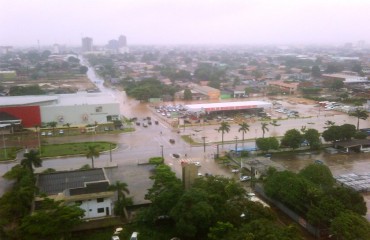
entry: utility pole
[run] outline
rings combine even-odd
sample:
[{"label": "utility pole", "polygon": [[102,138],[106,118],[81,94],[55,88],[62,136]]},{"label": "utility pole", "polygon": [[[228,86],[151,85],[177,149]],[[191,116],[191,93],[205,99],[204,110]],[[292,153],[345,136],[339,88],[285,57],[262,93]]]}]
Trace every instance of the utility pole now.
[{"label": "utility pole", "polygon": [[206,152],[206,148],[205,139],[206,137],[203,136],[202,139],[203,139],[203,143],[204,153]]},{"label": "utility pole", "polygon": [[238,138],[236,135],[234,139],[235,139],[235,154],[237,154]]},{"label": "utility pole", "polygon": [[4,133],[5,125],[2,130],[3,145],[4,151],[4,157],[6,161],[7,158],[7,153],[5,140]]},{"label": "utility pole", "polygon": [[110,143],[110,162],[112,162],[112,143]]},{"label": "utility pole", "polygon": [[161,154],[163,161],[164,159],[163,146],[164,145],[160,145],[161,149]]}]

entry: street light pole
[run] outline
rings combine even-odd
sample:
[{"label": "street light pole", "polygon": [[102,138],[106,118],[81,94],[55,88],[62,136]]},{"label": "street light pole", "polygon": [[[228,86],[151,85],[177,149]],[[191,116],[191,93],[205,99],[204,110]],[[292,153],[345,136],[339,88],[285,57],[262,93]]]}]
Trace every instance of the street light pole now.
[{"label": "street light pole", "polygon": [[237,153],[238,139],[238,138],[236,135],[234,139],[235,139],[235,155]]},{"label": "street light pole", "polygon": [[160,145],[161,149],[161,154],[163,161],[164,159],[163,146],[164,145]]},{"label": "street light pole", "polygon": [[110,162],[112,162],[112,143],[110,143],[109,147],[110,145]]},{"label": "street light pole", "polygon": [[203,136],[202,139],[203,139],[203,143],[204,153],[206,152],[206,148],[205,139],[206,137]]},{"label": "street light pole", "polygon": [[4,153],[4,157],[6,161],[7,158],[7,153],[5,140],[4,133],[4,129],[3,127],[2,132],[3,143]]}]

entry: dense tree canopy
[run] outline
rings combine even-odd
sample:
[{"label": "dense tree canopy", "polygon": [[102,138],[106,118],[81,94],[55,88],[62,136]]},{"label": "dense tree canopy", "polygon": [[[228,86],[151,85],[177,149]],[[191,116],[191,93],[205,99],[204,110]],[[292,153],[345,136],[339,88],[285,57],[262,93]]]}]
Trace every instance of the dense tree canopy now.
[{"label": "dense tree canopy", "polygon": [[268,152],[270,150],[277,150],[279,147],[279,141],[274,137],[270,137],[268,138],[257,138],[256,140],[256,144],[258,148],[259,149],[264,152]]},{"label": "dense tree canopy", "polygon": [[37,210],[31,215],[25,217],[22,221],[21,227],[22,235],[27,236],[27,239],[33,240],[46,239],[50,239],[57,240],[70,235],[71,229],[79,223],[84,215],[84,211],[77,206],[70,206],[62,205],[61,202],[56,202],[50,199],[44,199],[41,205],[41,209]]},{"label": "dense tree canopy", "polygon": [[349,140],[356,135],[356,128],[354,125],[348,124],[344,124],[340,126],[333,125],[329,127],[324,131],[323,130],[322,137],[323,137],[325,141],[332,142],[334,142],[340,140]]},{"label": "dense tree canopy", "polygon": [[290,147],[294,149],[300,147],[303,140],[303,136],[302,135],[299,131],[295,129],[290,129],[292,130],[288,130],[284,135],[281,141],[281,145],[286,147]]},{"label": "dense tree canopy", "polygon": [[311,149],[317,149],[319,148],[321,144],[320,137],[320,133],[315,129],[308,129],[304,132],[303,137],[308,143]]},{"label": "dense tree canopy", "polygon": [[[267,234],[271,237],[266,239],[278,239],[297,240],[301,239],[295,228],[291,227],[282,227],[275,223],[276,217],[270,209],[262,206],[262,204],[249,201],[245,196],[246,192],[240,183],[234,180],[218,176],[210,176],[197,178],[190,189],[184,190],[181,183],[176,177],[169,167],[164,165],[158,165],[155,170],[153,177],[151,177],[154,181],[153,187],[147,192],[146,199],[153,201],[151,205],[141,213],[138,223],[145,223],[146,227],[153,225],[150,231],[153,239],[158,239],[153,237],[153,232],[158,231],[165,226],[169,227],[162,231],[171,232],[182,239],[206,239],[221,240],[236,239],[245,240],[247,236],[256,240],[265,234]],[[163,219],[171,218],[170,225],[165,225],[157,219]]]},{"label": "dense tree canopy", "polygon": [[143,80],[138,82],[134,82],[128,83],[125,87],[125,89],[128,95],[139,100],[144,101],[148,101],[149,98],[161,98],[165,95],[168,95],[173,96],[174,94],[178,89],[174,87],[165,85],[160,82],[159,80],[155,79],[145,79]]},{"label": "dense tree canopy", "polygon": [[350,211],[357,215],[358,219],[361,219],[361,215],[366,215],[366,204],[361,194],[351,189],[344,187],[339,187],[334,184],[333,176],[327,167],[321,164],[314,164],[306,167],[297,174],[285,171],[281,172],[274,171],[270,171],[264,184],[265,192],[271,197],[278,200],[303,217],[317,227],[326,229],[330,227],[333,232],[338,230],[333,223],[336,218],[346,211]]}]

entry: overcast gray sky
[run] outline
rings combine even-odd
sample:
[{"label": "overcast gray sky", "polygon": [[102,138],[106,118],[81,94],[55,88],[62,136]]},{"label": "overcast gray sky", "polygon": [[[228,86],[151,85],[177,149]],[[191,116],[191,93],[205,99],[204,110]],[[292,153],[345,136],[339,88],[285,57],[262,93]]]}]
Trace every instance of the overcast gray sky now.
[{"label": "overcast gray sky", "polygon": [[94,44],[106,44],[108,40],[117,38],[121,34],[127,35],[128,44],[257,44],[276,44],[335,43],[355,42],[362,40],[370,43],[370,0],[0,0],[0,45],[36,45],[39,39],[41,46],[55,43],[64,44],[80,44],[82,36],[88,36],[94,38]]}]

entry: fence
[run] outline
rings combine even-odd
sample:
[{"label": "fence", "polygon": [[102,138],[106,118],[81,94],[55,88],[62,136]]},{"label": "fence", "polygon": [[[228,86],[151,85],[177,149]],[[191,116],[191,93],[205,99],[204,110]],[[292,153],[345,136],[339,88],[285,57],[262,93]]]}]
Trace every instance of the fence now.
[{"label": "fence", "polygon": [[317,228],[308,223],[305,219],[300,216],[285,206],[285,205],[278,201],[270,198],[266,195],[261,185],[257,184],[256,186],[255,184],[255,192],[256,192],[265,200],[271,203],[276,207],[286,214],[292,219],[304,228],[318,239],[322,237],[327,236],[327,232],[323,230]]}]

